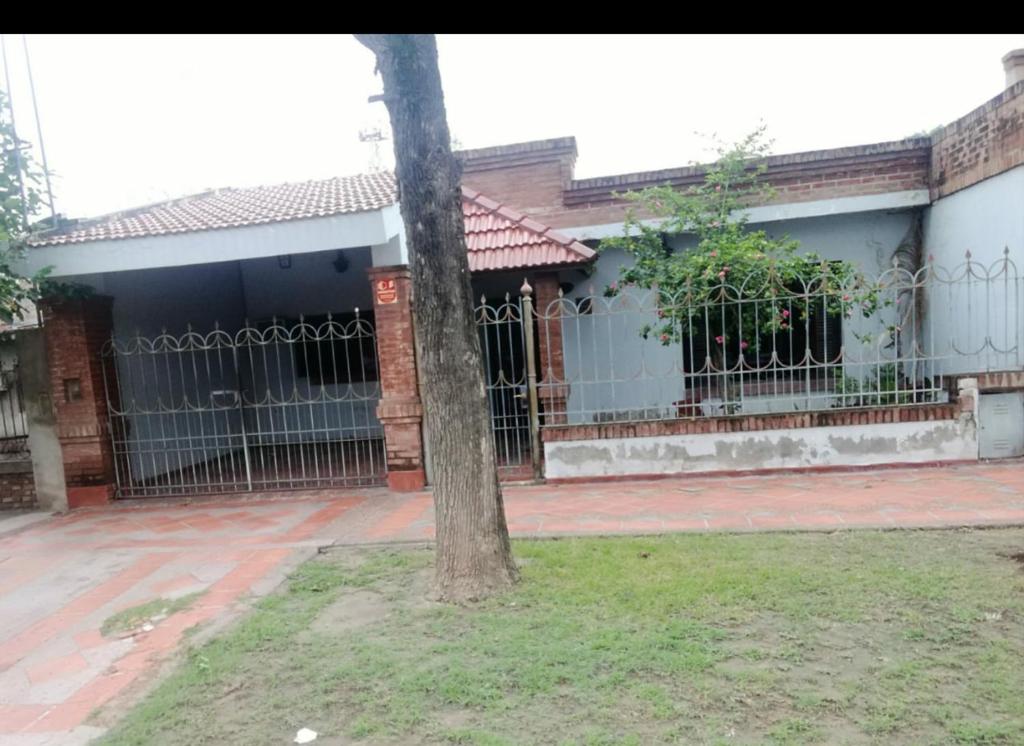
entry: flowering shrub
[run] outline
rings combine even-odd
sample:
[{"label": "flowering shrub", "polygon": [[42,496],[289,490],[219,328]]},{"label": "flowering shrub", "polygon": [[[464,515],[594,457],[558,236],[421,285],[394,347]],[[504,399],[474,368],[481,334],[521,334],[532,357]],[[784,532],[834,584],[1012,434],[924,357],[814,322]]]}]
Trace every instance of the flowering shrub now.
[{"label": "flowering shrub", "polygon": [[[811,312],[832,315],[852,315],[852,304],[859,303],[865,316],[878,309],[878,295],[848,262],[828,262],[812,252],[799,253],[799,243],[786,237],[774,238],[762,230],[749,230],[743,207],[769,200],[774,192],[760,180],[766,169],[763,160],[768,148],[762,127],[729,149],[719,149],[720,160],[708,168],[703,183],[680,192],[667,185],[624,195],[658,221],[655,226],[642,222],[633,207],[628,211],[622,236],[603,240],[598,250],[620,249],[635,258],[635,264],[621,269],[620,281],[607,286],[605,296],[615,296],[623,285],[657,290],[659,307],[657,323],[641,329],[643,336],[655,335],[665,346],[689,336],[705,336],[721,349],[708,353],[719,358],[759,352],[763,341],[806,322]],[[672,251],[666,244],[665,236],[692,235],[697,245],[686,251]]]}]

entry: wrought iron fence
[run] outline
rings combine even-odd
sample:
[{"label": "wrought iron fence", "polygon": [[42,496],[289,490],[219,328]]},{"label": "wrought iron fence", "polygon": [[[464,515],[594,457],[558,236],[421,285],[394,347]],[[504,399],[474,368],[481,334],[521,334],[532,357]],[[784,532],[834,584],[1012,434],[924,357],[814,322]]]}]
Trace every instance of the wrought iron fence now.
[{"label": "wrought iron fence", "polygon": [[28,451],[28,429],[19,366],[17,360],[0,361],[0,454],[22,454]]},{"label": "wrought iron fence", "polygon": [[998,370],[1020,370],[1024,359],[1024,287],[1018,268],[1006,252],[999,261],[986,266],[970,258],[951,270],[930,263],[915,272],[895,266],[873,277],[860,273],[841,279],[825,264],[808,277],[786,281],[769,273],[753,281],[722,281],[709,291],[685,290],[673,296],[661,291],[623,288],[559,298],[535,310],[540,345],[537,373],[542,425],[630,421],[918,404],[949,401],[958,375]]},{"label": "wrought iron fence", "polygon": [[357,312],[343,317],[301,318],[296,321],[277,320],[228,332],[217,327],[213,331],[108,340],[103,350],[104,376],[118,496],[148,496],[380,483],[386,471],[382,428],[375,414],[380,392],[375,334],[372,320]]}]

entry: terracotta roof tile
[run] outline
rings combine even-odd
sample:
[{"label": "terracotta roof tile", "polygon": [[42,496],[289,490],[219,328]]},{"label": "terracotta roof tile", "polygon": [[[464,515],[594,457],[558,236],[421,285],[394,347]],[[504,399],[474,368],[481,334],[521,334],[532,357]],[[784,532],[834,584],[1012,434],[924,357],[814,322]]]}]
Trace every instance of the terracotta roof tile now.
[{"label": "terracotta roof tile", "polygon": [[207,192],[99,218],[75,225],[63,233],[41,235],[30,242],[34,246],[83,243],[91,241],[133,238],[229,228],[381,209],[397,202],[394,175],[386,172],[278,185],[239,189],[230,188]]},{"label": "terracotta roof tile", "polygon": [[[65,232],[38,236],[31,243],[35,246],[83,244],[90,242],[175,234],[237,227],[380,209],[395,204],[397,197],[394,176],[389,172],[273,186],[213,191],[78,223]],[[472,189],[464,188],[462,204],[471,272],[481,271],[579,265],[592,261],[596,253],[584,245]]]},{"label": "terracotta roof tile", "polygon": [[463,188],[463,212],[471,272],[580,265],[592,261],[596,255],[592,249],[512,209],[498,203],[468,188]]}]

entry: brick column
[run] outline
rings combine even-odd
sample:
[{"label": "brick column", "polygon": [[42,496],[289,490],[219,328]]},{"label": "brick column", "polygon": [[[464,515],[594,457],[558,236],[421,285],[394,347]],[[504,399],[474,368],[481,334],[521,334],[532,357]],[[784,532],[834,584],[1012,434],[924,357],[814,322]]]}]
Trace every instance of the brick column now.
[{"label": "brick column", "polygon": [[565,381],[565,375],[562,325],[558,300],[559,284],[556,273],[547,273],[536,276],[533,281],[534,295],[534,307],[537,318],[539,357],[537,363],[538,393],[542,409],[543,425],[567,424],[567,401],[569,394],[569,386]]},{"label": "brick column", "polygon": [[106,397],[100,353],[103,344],[110,338],[112,327],[112,297],[91,296],[86,298],[51,300],[43,304],[44,322],[43,330],[50,367],[50,384],[58,438],[64,465],[68,506],[72,508],[107,503],[113,495],[114,474],[112,449],[108,428]]},{"label": "brick column", "polygon": [[388,472],[387,477],[389,488],[398,491],[413,491],[422,489],[425,485],[422,436],[421,432],[422,410],[419,394],[411,309],[411,280],[408,266],[368,267],[374,306],[381,387],[381,397],[376,413],[384,428]]}]

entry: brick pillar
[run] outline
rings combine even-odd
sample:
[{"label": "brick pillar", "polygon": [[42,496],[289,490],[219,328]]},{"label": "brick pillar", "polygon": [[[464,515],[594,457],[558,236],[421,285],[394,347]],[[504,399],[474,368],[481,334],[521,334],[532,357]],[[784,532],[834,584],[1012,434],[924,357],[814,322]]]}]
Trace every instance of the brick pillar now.
[{"label": "brick pillar", "polygon": [[377,415],[384,428],[388,472],[387,477],[389,488],[398,491],[415,491],[425,487],[425,478],[421,429],[422,407],[419,396],[411,308],[411,279],[408,267],[404,266],[367,268],[373,295],[380,374],[381,394]]},{"label": "brick pillar", "polygon": [[567,402],[569,394],[569,386],[565,381],[565,377],[562,321],[560,317],[559,284],[556,273],[547,273],[536,276],[533,281],[534,295],[534,308],[537,315],[537,336],[539,347],[539,357],[537,363],[538,393],[541,404],[543,425],[567,424]]},{"label": "brick pillar", "polygon": [[110,338],[112,327],[112,297],[91,296],[86,298],[51,300],[44,304],[44,335],[50,367],[50,388],[64,468],[68,506],[72,508],[107,503],[113,495],[114,472],[112,448],[109,434],[105,391],[100,353],[103,344]]}]

